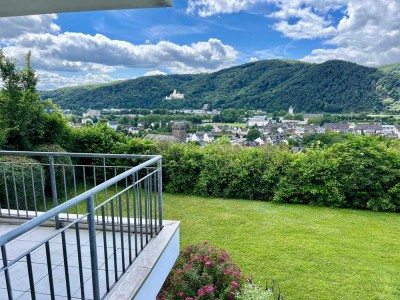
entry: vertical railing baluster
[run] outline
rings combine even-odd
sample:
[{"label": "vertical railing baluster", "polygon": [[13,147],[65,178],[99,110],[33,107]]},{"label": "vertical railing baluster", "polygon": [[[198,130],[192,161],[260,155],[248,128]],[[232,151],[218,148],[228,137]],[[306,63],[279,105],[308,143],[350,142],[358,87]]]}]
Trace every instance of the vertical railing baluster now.
[{"label": "vertical railing baluster", "polygon": [[163,226],[163,219],[162,194],[162,159],[161,157],[157,163],[158,175],[158,207],[159,223],[160,227],[159,230],[161,230]]},{"label": "vertical railing baluster", "polygon": [[8,213],[9,217],[11,213],[10,212],[10,201],[8,192],[8,188],[6,176],[5,167],[5,163],[2,163],[3,174],[4,180],[5,189],[7,205]]},{"label": "vertical railing baluster", "polygon": [[158,230],[159,226],[158,221],[158,206],[157,204],[158,200],[157,185],[158,187],[157,178],[157,171],[154,175],[154,188],[153,186],[154,192],[154,215],[155,229],[155,233],[158,234]]},{"label": "vertical railing baluster", "polygon": [[68,299],[71,299],[71,290],[69,274],[68,259],[68,257],[66,245],[65,231],[63,231],[61,232],[62,244],[63,260],[64,266],[64,270],[67,296]]},{"label": "vertical railing baluster", "polygon": [[27,265],[29,281],[31,295],[31,299],[34,300],[36,299],[35,288],[33,273],[32,268],[31,254],[29,252],[26,256],[27,261]]},{"label": "vertical railing baluster", "polygon": [[118,198],[119,209],[120,225],[120,234],[121,248],[122,266],[122,272],[125,273],[125,253],[124,246],[123,223],[122,204],[122,195],[119,195]]},{"label": "vertical railing baluster", "polygon": [[105,210],[104,206],[101,206],[102,224],[103,237],[104,249],[105,264],[105,268],[106,284],[107,292],[111,291],[110,290],[109,273],[108,274],[109,269],[108,262],[108,255],[107,242],[106,227]]},{"label": "vertical railing baluster", "polygon": [[129,258],[129,265],[132,264],[132,251],[131,234],[130,209],[130,205],[129,190],[127,190],[126,193],[126,204],[127,218],[127,222],[128,240]]},{"label": "vertical railing baluster", "polygon": [[47,211],[47,204],[45,193],[46,195],[45,188],[44,177],[43,170],[42,166],[40,166],[41,182],[43,197],[44,211]]},{"label": "vertical railing baluster", "polygon": [[115,282],[119,281],[118,280],[118,276],[117,259],[117,249],[116,245],[115,226],[115,220],[114,215],[115,217],[114,210],[114,199],[110,201],[111,209],[111,213],[112,231],[113,248],[114,258],[114,264]]},{"label": "vertical railing baluster", "polygon": [[83,274],[83,268],[82,259],[81,248],[80,235],[79,222],[76,222],[75,224],[75,228],[77,244],[78,263],[79,269],[80,287],[81,295],[81,299],[85,299],[84,279]]},{"label": "vertical railing baluster", "polygon": [[[94,183],[94,187],[98,186],[97,185],[97,178],[96,171],[96,167],[94,164],[93,169]],[[94,206],[96,206],[97,208],[98,202],[98,194],[95,194],[94,199]],[[96,222],[98,222],[98,214],[97,214],[98,212],[96,211]]]},{"label": "vertical railing baluster", "polygon": [[12,162],[11,165],[12,175],[13,179],[14,193],[16,204],[17,214],[18,218],[20,216],[19,211],[19,207],[18,194],[17,190],[15,174],[14,165]]},{"label": "vertical railing baluster", "polygon": [[153,175],[150,175],[149,180],[149,187],[150,205],[149,209],[150,227],[150,236],[152,239],[153,235]]},{"label": "vertical railing baluster", "polygon": [[[50,155],[49,158],[50,175],[51,181],[52,194],[53,202],[53,207],[59,206],[58,205],[58,200],[56,182],[56,177],[54,165],[54,157]],[[55,218],[56,229],[62,228],[61,227],[60,221],[58,215],[56,215]]]},{"label": "vertical railing baluster", "polygon": [[97,250],[96,235],[95,215],[94,206],[93,196],[90,196],[87,200],[87,209],[88,217],[87,215],[89,232],[90,250],[92,275],[93,297],[96,300],[100,300],[100,292],[98,262]]},{"label": "vertical railing baluster", "polygon": [[133,179],[133,189],[132,193],[133,201],[133,213],[134,229],[135,241],[134,239],[135,247],[135,259],[138,255],[138,251],[137,232],[137,186],[136,173],[132,175]]},{"label": "vertical railing baluster", "polygon": [[11,285],[10,277],[9,273],[7,255],[6,250],[6,246],[2,244],[1,249],[2,256],[3,262],[4,272],[6,283],[8,297],[9,299],[13,299],[13,295]]},{"label": "vertical railing baluster", "polygon": [[[68,200],[68,196],[67,187],[66,178],[65,165],[62,165],[62,174],[64,186],[64,188],[65,202],[69,201]],[[67,215],[67,221],[70,221],[69,215],[69,211],[68,209],[66,213]]]},{"label": "vertical railing baluster", "polygon": [[[149,194],[149,178],[147,177],[145,178],[144,187],[144,199],[145,217],[145,228],[146,244],[147,246],[148,240],[148,214],[149,208],[148,210]],[[146,169],[146,176],[148,176],[149,171],[150,170]]]},{"label": "vertical railing baluster", "polygon": [[54,300],[55,299],[54,284],[52,269],[50,246],[49,241],[48,240],[46,243],[45,241],[46,256],[47,266],[49,283],[50,295],[52,300]]},{"label": "vertical railing baluster", "polygon": [[37,202],[36,198],[35,183],[34,177],[32,164],[30,162],[30,169],[32,184],[33,199],[34,201],[35,216],[37,216]]},{"label": "vertical railing baluster", "polygon": [[83,177],[84,185],[84,189],[85,193],[87,191],[86,176],[86,167],[84,166],[82,166],[83,170]]},{"label": "vertical railing baluster", "polygon": [[23,192],[25,207],[25,212],[27,218],[28,216],[28,209],[29,211],[28,207],[27,196],[25,183],[25,179],[24,164],[21,164],[21,170],[22,180]]},{"label": "vertical railing baluster", "polygon": [[140,241],[141,249],[142,251],[144,247],[143,242],[143,223],[142,206],[143,206],[142,199],[142,181],[140,181],[139,184],[138,192],[139,200],[138,206],[139,210],[138,212],[139,216],[140,235]]},{"label": "vertical railing baluster", "polygon": [[[73,164],[72,166],[73,177],[74,189],[74,197],[78,196],[77,195],[77,191],[76,176],[75,166]],[[79,215],[78,206],[77,204],[75,208],[76,210],[76,217],[78,220]]]},{"label": "vertical railing baluster", "polygon": [[[107,174],[106,164],[106,160],[107,159],[103,158],[103,170],[104,178],[104,182],[107,181],[107,176],[106,172]],[[105,202],[108,198],[108,188],[106,188],[105,191]],[[108,213],[107,215],[107,223],[108,221]],[[107,209],[107,205],[106,203],[106,207]]]}]

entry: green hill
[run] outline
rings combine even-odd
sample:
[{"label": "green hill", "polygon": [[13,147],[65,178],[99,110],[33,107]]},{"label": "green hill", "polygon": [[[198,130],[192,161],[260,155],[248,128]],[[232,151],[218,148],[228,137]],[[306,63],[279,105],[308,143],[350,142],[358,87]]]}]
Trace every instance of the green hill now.
[{"label": "green hill", "polygon": [[[311,112],[363,112],[382,111],[386,109],[395,110],[400,99],[400,65],[393,67],[371,68],[344,61],[336,60],[329,61],[319,64],[314,64],[297,61],[281,60],[265,60],[228,68],[209,74],[155,76],[144,77],[105,85],[98,85],[60,89],[42,92],[43,99],[52,98],[54,102],[64,108],[165,108],[169,109],[180,108],[200,108],[206,103],[210,103],[213,108],[235,108],[264,109],[268,111],[285,110],[291,105],[298,111]],[[185,99],[175,100],[166,100],[165,97],[175,89],[185,94]]]}]

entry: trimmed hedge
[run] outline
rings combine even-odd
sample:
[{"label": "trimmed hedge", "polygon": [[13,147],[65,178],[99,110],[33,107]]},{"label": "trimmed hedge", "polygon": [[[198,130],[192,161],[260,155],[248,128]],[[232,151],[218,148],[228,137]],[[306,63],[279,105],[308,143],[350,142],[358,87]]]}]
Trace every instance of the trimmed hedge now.
[{"label": "trimmed hedge", "polygon": [[350,136],[345,141],[322,148],[307,149],[305,153],[293,154],[286,147],[240,148],[221,143],[212,144],[202,148],[187,144],[173,145],[163,151],[164,161],[165,188],[167,192],[193,194],[216,197],[247,199],[337,207],[375,210],[380,211],[400,211],[400,147],[396,141],[370,136]]}]

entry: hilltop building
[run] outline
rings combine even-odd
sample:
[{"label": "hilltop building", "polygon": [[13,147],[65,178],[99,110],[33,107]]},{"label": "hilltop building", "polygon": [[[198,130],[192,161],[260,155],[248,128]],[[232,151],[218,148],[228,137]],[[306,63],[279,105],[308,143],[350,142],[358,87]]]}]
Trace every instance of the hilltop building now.
[{"label": "hilltop building", "polygon": [[184,99],[184,94],[178,93],[175,89],[172,94],[169,95],[171,96],[166,96],[167,101],[168,100],[175,99]]},{"label": "hilltop building", "polygon": [[291,106],[290,105],[288,112],[289,115],[294,115],[294,108]]}]

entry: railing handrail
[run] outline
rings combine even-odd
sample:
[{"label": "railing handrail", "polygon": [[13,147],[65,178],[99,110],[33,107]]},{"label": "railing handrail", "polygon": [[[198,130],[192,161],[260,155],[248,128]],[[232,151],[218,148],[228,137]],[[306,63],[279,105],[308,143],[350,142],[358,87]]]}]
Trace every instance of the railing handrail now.
[{"label": "railing handrail", "polygon": [[83,158],[126,158],[124,159],[131,158],[135,159],[147,158],[147,159],[151,158],[160,157],[159,155],[149,155],[127,154],[113,154],[91,153],[81,153],[59,152],[47,152],[25,151],[11,151],[1,150],[0,155],[21,156],[56,156],[54,157],[65,156]]},{"label": "railing handrail", "polygon": [[[90,197],[104,190],[117,183],[121,180],[139,171],[144,168],[157,162],[162,160],[162,155],[133,155],[136,159],[137,157],[148,158],[152,158],[110,179],[75,197],[43,213],[12,230],[0,236],[0,246],[2,246],[14,239],[24,234],[52,218],[60,214],[86,200]],[[30,154],[37,155],[36,153],[40,153],[45,154],[43,156],[55,154],[63,154],[68,155],[68,153],[52,152],[26,152],[4,151],[0,151],[0,155],[5,153],[5,154],[25,156]],[[105,155],[110,156],[107,158],[131,158],[132,155],[102,154],[95,154],[98,158],[104,158],[100,155]],[[73,153],[76,158],[82,153]],[[87,157],[94,157],[87,153],[86,152]],[[118,156],[116,157],[109,157],[111,156]]]}]

